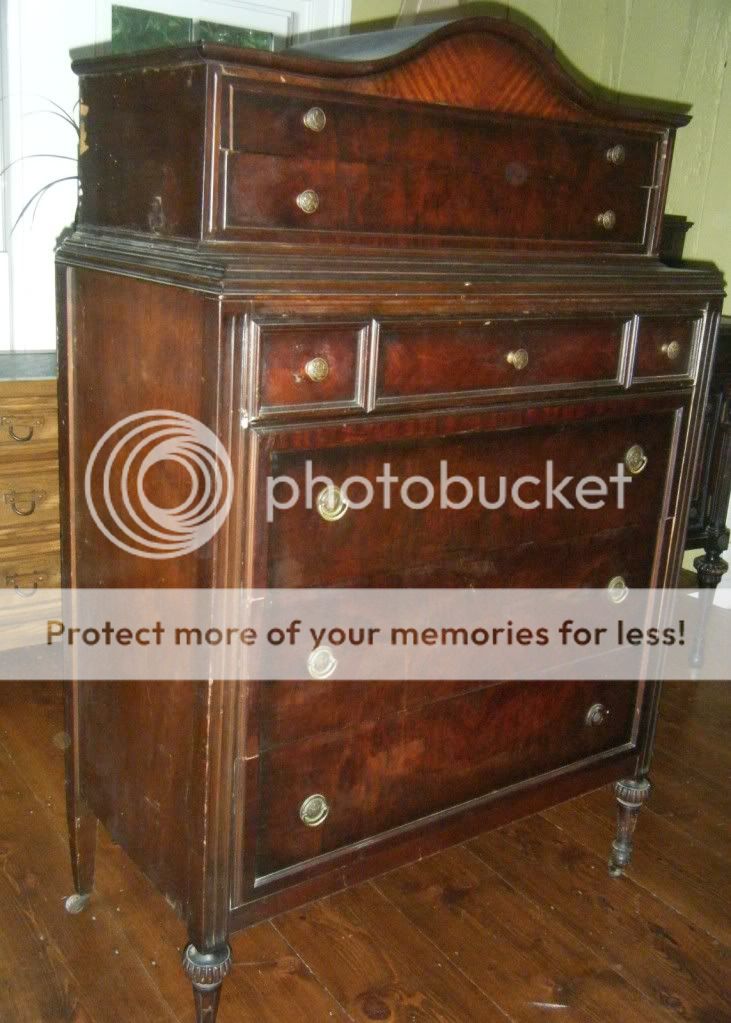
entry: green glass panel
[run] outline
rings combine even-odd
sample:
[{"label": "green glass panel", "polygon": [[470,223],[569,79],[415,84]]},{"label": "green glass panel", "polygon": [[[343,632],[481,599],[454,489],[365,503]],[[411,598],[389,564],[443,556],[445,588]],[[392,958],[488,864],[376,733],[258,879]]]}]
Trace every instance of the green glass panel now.
[{"label": "green glass panel", "polygon": [[198,21],[194,23],[193,32],[195,39],[205,41],[240,47],[246,47],[267,50],[274,50],[274,35],[269,32],[255,30],[206,21]]},{"label": "green glass panel", "polygon": [[187,44],[192,40],[192,20],[187,18],[152,12],[124,6],[112,5],[112,31],[111,50],[116,53],[133,52],[165,46]]}]

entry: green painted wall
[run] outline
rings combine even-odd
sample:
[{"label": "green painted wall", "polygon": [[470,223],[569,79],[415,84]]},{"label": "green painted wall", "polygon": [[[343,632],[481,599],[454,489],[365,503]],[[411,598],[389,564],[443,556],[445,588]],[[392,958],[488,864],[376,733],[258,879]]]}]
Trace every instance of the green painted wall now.
[{"label": "green painted wall", "polygon": [[[560,56],[593,81],[613,91],[691,104],[693,121],[678,133],[667,206],[668,212],[686,215],[694,224],[686,240],[686,257],[717,262],[731,283],[731,67],[727,66],[731,37],[731,0],[514,0],[497,6],[517,21],[527,16],[555,41]],[[400,0],[352,0],[353,23],[395,17],[401,8]],[[731,300],[726,299],[726,312],[731,314]]]}]

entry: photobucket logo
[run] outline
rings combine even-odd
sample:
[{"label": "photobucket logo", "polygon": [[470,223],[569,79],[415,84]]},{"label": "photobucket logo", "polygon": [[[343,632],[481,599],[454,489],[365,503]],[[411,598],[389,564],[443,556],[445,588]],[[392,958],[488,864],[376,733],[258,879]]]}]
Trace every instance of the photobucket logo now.
[{"label": "photobucket logo", "polygon": [[523,475],[511,481],[502,474],[492,481],[481,475],[474,481],[460,474],[451,475],[447,460],[439,462],[439,479],[434,481],[425,476],[415,475],[402,478],[392,473],[390,463],[384,463],[374,482],[365,476],[350,476],[337,483],[327,475],[314,475],[311,460],[306,460],[304,486],[291,476],[269,476],[267,480],[267,519],[272,522],[276,510],[288,510],[304,499],[306,509],[317,508],[322,516],[331,519],[340,518],[348,508],[359,510],[377,502],[388,511],[395,500],[411,510],[422,510],[436,503],[441,510],[461,510],[476,502],[487,510],[499,509],[510,503],[524,510],[565,508],[574,511],[577,507],[591,510],[604,508],[612,499],[612,490],[618,510],[625,507],[625,486],[632,481],[621,463],[617,463],[616,472],[605,479],[599,476],[558,476],[553,460],[546,461],[543,476]]},{"label": "photobucket logo", "polygon": [[[130,554],[154,560],[170,559],[192,553],[211,539],[222,526],[230,510],[233,494],[233,473],[229,457],[216,435],[205,425],[193,417],[170,410],[151,410],[127,416],[108,429],[94,447],[86,467],[84,484],[87,504],[98,528],[115,545]],[[149,496],[151,474],[157,477],[155,485],[158,493],[187,491],[183,500],[173,507],[157,504]]]}]

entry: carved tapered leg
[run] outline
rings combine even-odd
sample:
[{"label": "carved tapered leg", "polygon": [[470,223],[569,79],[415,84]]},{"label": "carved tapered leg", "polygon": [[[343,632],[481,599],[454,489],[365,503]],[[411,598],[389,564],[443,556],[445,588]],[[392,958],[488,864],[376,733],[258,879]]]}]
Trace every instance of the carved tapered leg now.
[{"label": "carved tapered leg", "polygon": [[728,546],[728,530],[709,527],[705,547],[705,553],[694,560],[700,590],[701,607],[696,638],[690,656],[691,667],[699,668],[703,666],[704,658],[704,641],[706,624],[714,598],[714,593],[729,565],[721,556]]},{"label": "carved tapered leg", "polygon": [[97,830],[97,819],[88,806],[81,792],[80,773],[79,701],[78,683],[68,681],[66,695],[66,743],[65,756],[66,778],[66,803],[72,871],[75,893],[66,900],[66,910],[71,913],[79,913],[86,907],[93,889]]},{"label": "carved tapered leg", "polygon": [[612,876],[621,876],[631,859],[634,833],[639,812],[650,793],[650,783],[645,779],[629,779],[616,782],[615,793],[617,801],[617,836],[612,845],[609,867],[609,871]]},{"label": "carved tapered leg", "polygon": [[224,979],[230,971],[232,961],[230,948],[226,946],[222,949],[209,953],[201,953],[192,945],[188,945],[183,956],[183,969],[192,983],[196,1009],[196,1023],[215,1023],[218,1010],[221,986]]}]

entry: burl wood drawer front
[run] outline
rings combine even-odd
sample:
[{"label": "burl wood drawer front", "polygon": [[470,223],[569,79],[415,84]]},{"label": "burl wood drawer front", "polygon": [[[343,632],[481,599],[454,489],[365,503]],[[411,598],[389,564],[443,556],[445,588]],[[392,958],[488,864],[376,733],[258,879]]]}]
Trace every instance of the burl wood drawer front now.
[{"label": "burl wood drawer front", "polygon": [[32,464],[0,463],[0,531],[4,534],[22,529],[27,529],[58,522],[59,514],[59,495],[58,466],[52,463]]},{"label": "burl wood drawer front", "polygon": [[362,323],[328,323],[318,324],[252,324],[254,379],[252,383],[252,410],[254,415],[297,413],[311,411],[326,412],[362,409],[365,398],[365,363],[368,326]]},{"label": "burl wood drawer front", "polygon": [[497,319],[472,323],[437,321],[429,323],[381,322],[379,332],[375,405],[388,405],[408,397],[443,396],[464,392],[473,394],[488,390],[506,391],[523,388],[537,390],[593,383],[616,384],[619,379],[622,353],[629,333],[630,320],[618,318],[599,318],[587,320],[556,320]]},{"label": "burl wood drawer front", "polygon": [[[294,227],[330,230],[523,238],[538,241],[584,241],[608,247],[643,243],[647,206],[655,171],[656,139],[570,125],[475,115],[458,110],[343,101],[323,95],[254,94],[232,89],[231,146],[227,154],[227,226]],[[311,212],[298,208],[297,195],[314,189],[320,202]]]},{"label": "burl wood drawer front", "polygon": [[670,377],[686,377],[691,373],[702,324],[702,318],[698,315],[681,316],[661,315],[659,316],[644,316],[640,318],[633,375],[633,380],[638,382],[650,378],[664,379]]},{"label": "burl wood drawer front", "polygon": [[[313,475],[323,475],[340,487],[351,476],[361,476],[374,483],[374,501],[363,508],[348,508],[337,521],[329,521],[318,512],[315,488],[313,507],[307,508],[304,498],[287,509],[274,510],[268,536],[268,586],[319,586],[387,585],[395,579],[414,585],[429,585],[439,569],[458,583],[484,560],[489,564],[496,552],[532,543],[545,544],[635,526],[656,527],[667,471],[675,415],[668,412],[600,421],[432,438],[394,440],[358,445],[356,434],[351,445],[321,450],[280,452],[271,459],[272,476],[287,475],[298,483],[302,495],[306,494],[306,460],[311,460]],[[608,481],[629,451],[639,445],[644,459],[642,471],[625,485],[624,507],[619,507],[615,490],[601,508],[583,508],[573,499],[573,507],[545,507],[538,488],[529,485],[523,496],[539,502],[535,508],[522,508],[509,497],[513,482],[526,474],[545,481],[550,461],[554,478],[595,476]],[[442,461],[449,476],[462,476],[473,483],[477,495],[480,477],[484,477],[486,498],[498,500],[503,476],[507,496],[498,508],[486,509],[476,497],[463,508],[441,508],[438,498],[422,509],[406,507],[396,489],[389,509],[375,483],[388,463],[392,475],[402,481],[410,477],[427,478],[439,494]],[[527,556],[525,576],[528,585],[559,585],[559,580],[568,578],[566,570],[544,571]],[[416,483],[410,496],[417,501],[424,497],[424,486]],[[350,496],[357,502],[365,493],[356,483]],[[498,576],[480,568],[480,577]]]},{"label": "burl wood drawer front", "polygon": [[48,396],[34,396],[0,397],[0,461],[12,460],[16,462],[26,460],[36,460],[39,455],[55,456],[58,440],[58,419],[56,405]]},{"label": "burl wood drawer front", "polygon": [[[321,736],[262,754],[259,765],[261,822],[258,839],[257,874],[265,875],[400,826],[530,778],[625,745],[631,741],[637,684],[633,682],[552,682],[502,683],[335,735]],[[325,796],[330,812],[318,826],[308,826],[299,818],[305,799],[314,794]],[[588,712],[598,704],[603,708],[596,722]]]}]

